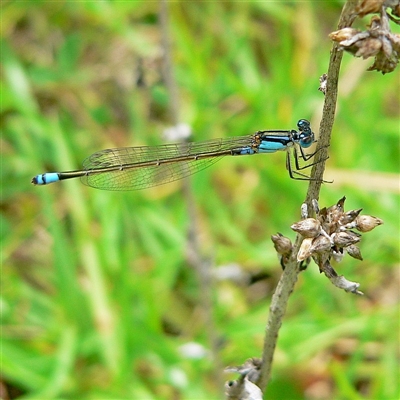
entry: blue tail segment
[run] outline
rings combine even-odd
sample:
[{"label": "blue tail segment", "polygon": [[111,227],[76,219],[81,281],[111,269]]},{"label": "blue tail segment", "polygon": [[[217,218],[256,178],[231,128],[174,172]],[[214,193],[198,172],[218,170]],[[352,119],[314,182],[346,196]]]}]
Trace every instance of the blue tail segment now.
[{"label": "blue tail segment", "polygon": [[59,181],[60,180],[59,173],[43,173],[45,174],[38,175],[34,177],[33,176],[32,183],[35,185],[44,185]]}]

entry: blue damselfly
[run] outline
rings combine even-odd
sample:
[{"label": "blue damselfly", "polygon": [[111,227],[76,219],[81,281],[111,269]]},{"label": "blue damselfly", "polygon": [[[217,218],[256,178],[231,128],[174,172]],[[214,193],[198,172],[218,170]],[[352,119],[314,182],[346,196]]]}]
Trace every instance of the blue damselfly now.
[{"label": "blue damselfly", "polygon": [[[225,156],[234,156],[272,153],[283,150],[287,151],[286,166],[292,179],[303,180],[310,180],[310,178],[299,171],[315,164],[313,163],[300,167],[299,160],[300,158],[306,162],[316,153],[305,154],[304,149],[310,147],[315,141],[314,135],[307,120],[302,119],[297,122],[298,130],[272,130],[258,131],[251,135],[221,139],[216,139],[199,142],[186,142],[156,146],[128,147],[102,150],[91,155],[84,161],[82,170],[46,173],[35,176],[31,182],[36,185],[44,185],[62,180],[80,177],[84,184],[98,189],[119,191],[143,189],[181,179],[206,168]],[[293,150],[293,157],[295,164],[293,169],[291,158],[291,150]]]}]

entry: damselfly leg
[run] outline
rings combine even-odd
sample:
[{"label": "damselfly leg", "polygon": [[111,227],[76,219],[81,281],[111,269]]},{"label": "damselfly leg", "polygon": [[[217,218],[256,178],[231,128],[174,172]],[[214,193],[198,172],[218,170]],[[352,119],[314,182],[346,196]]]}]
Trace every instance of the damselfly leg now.
[{"label": "damselfly leg", "polygon": [[[294,146],[293,151],[293,157],[295,165],[295,169],[293,168],[290,150],[287,151],[286,158],[286,167],[289,173],[290,178],[296,180],[317,181],[321,181],[320,179],[316,179],[309,176],[298,171],[300,171],[309,168],[326,160],[330,157],[328,156],[303,166],[300,165],[299,158],[306,162],[316,155],[321,149],[328,147],[329,146],[324,146],[318,149],[310,154],[306,154],[301,146]],[[298,149],[301,151],[299,155]]]}]

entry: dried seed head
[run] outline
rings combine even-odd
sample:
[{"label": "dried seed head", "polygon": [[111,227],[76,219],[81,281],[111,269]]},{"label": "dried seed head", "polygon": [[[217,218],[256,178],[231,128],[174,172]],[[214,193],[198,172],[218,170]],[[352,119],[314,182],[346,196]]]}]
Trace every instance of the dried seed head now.
[{"label": "dried seed head", "polygon": [[346,248],[347,253],[352,257],[359,260],[363,260],[360,250],[357,246],[353,244],[347,247]]},{"label": "dried seed head", "polygon": [[383,220],[379,218],[373,216],[365,215],[359,215],[355,220],[355,228],[361,232],[368,232],[375,228],[376,227],[383,224]]},{"label": "dried seed head", "polygon": [[364,40],[354,53],[355,57],[361,57],[364,59],[375,56],[381,51],[382,47],[382,42],[383,41],[378,38],[370,37]]},{"label": "dried seed head", "polygon": [[334,244],[340,247],[346,247],[352,244],[356,243],[360,241],[360,235],[350,231],[345,231],[347,232],[337,232],[333,234],[332,233],[332,237]]},{"label": "dried seed head", "polygon": [[299,262],[304,260],[311,256],[311,252],[310,249],[312,244],[313,238],[305,238],[302,243],[299,250],[297,257],[297,261],[299,261]]},{"label": "dried seed head", "polygon": [[348,211],[341,216],[339,220],[339,224],[341,225],[345,225],[350,223],[354,221],[357,216],[359,215],[362,210],[362,208],[361,208],[357,210],[352,210]]},{"label": "dried seed head", "polygon": [[330,240],[330,239],[323,235],[319,235],[319,236],[313,239],[312,244],[310,250],[311,253],[321,253],[326,252],[331,249],[332,244]]},{"label": "dried seed head", "polygon": [[321,231],[321,225],[319,221],[313,218],[308,218],[292,225],[291,228],[296,232],[297,232],[306,238],[313,238],[319,235]]},{"label": "dried seed head", "polygon": [[337,42],[341,42],[345,40],[348,40],[352,38],[358,33],[360,32],[359,30],[352,28],[347,27],[340,30],[336,31],[333,32],[328,35],[330,39]]},{"label": "dried seed head", "polygon": [[275,235],[272,235],[271,238],[274,244],[275,249],[277,253],[285,256],[289,256],[292,250],[292,244],[290,239],[284,236],[280,233],[279,232]]},{"label": "dried seed head", "polygon": [[[334,260],[339,263],[347,252],[351,257],[362,260],[361,252],[355,244],[360,241],[361,235],[350,229],[356,228],[361,232],[367,232],[384,223],[381,219],[367,215],[360,215],[362,208],[344,212],[344,205],[346,197],[342,197],[337,203],[330,207],[320,209],[316,200],[312,201],[313,207],[317,217],[316,218],[306,218],[292,225],[291,228],[300,234],[304,237],[297,255],[297,260],[300,264],[300,269],[302,264],[309,263],[312,258],[319,267],[321,272],[324,272],[334,285],[347,291],[357,294],[363,294],[358,291],[359,283],[348,281],[343,276],[339,276],[330,264],[330,260]],[[281,239],[281,234],[273,236],[274,242]],[[283,255],[280,260],[283,267],[285,264]],[[289,240],[290,246],[287,247],[292,250],[292,245]],[[307,215],[303,210],[303,216]],[[276,249],[282,254],[282,250]]]},{"label": "dried seed head", "polygon": [[[365,31],[360,31],[350,28],[345,28],[330,34],[331,39],[339,43],[342,48],[357,57],[363,57],[364,59],[370,57],[375,57],[374,64],[367,70],[380,70],[383,74],[394,71],[399,61],[400,53],[398,49],[400,45],[400,36],[390,31],[389,19],[385,7],[392,7],[392,12],[395,16],[400,7],[398,1],[385,0],[384,6],[380,7],[383,0],[363,0],[357,7],[359,15],[365,15],[378,9],[381,16],[373,16],[369,25],[369,29]],[[392,20],[395,17],[391,16]]]}]

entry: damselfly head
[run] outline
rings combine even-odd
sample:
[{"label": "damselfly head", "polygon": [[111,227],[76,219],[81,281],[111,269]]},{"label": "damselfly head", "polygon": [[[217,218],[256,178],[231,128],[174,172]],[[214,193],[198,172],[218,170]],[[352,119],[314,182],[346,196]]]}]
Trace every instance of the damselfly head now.
[{"label": "damselfly head", "polygon": [[307,130],[304,130],[299,134],[298,139],[299,143],[301,147],[306,148],[310,147],[314,142],[315,141],[314,134],[309,127]]},{"label": "damselfly head", "polygon": [[297,124],[298,129],[303,132],[303,131],[307,131],[310,130],[310,122],[308,120],[304,119],[300,119]]},{"label": "damselfly head", "polygon": [[294,135],[295,139],[300,145],[301,147],[306,148],[310,147],[314,141],[314,134],[311,129],[309,121],[304,119],[300,119],[297,124],[299,131]]}]

